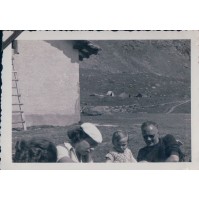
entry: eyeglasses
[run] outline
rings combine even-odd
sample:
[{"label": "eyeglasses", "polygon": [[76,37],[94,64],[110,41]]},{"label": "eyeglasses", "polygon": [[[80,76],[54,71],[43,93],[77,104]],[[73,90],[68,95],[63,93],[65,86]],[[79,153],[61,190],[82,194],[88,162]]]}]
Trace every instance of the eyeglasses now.
[{"label": "eyeglasses", "polygon": [[145,139],[149,138],[153,139],[155,136],[156,135],[144,135],[143,138]]}]

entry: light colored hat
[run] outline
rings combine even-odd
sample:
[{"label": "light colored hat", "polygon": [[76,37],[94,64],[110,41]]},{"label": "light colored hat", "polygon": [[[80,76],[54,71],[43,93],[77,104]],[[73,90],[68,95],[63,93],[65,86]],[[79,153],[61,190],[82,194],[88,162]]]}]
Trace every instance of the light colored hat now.
[{"label": "light colored hat", "polygon": [[99,130],[94,124],[90,123],[83,123],[81,126],[81,127],[85,133],[89,136],[95,141],[98,143],[101,143],[102,141],[102,136],[100,131]]}]

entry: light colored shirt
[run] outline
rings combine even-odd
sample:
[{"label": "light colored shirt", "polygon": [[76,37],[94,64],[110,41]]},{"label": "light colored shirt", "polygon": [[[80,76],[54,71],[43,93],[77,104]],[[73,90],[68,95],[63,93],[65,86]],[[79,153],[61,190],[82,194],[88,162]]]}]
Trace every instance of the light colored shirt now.
[{"label": "light colored shirt", "polygon": [[[74,162],[79,163],[83,163],[82,157],[80,156],[79,160],[76,153],[76,152],[72,145],[68,142],[64,142],[63,144],[59,145],[55,148],[57,148],[57,162],[59,162],[59,160],[65,157],[71,158],[70,159]],[[93,160],[92,160],[87,163],[93,163]]]},{"label": "light colored shirt", "polygon": [[135,158],[134,158],[132,153],[130,149],[126,148],[124,152],[122,153],[117,152],[115,149],[111,150],[106,156],[106,160],[107,159],[114,163],[128,163],[137,162]]},{"label": "light colored shirt", "polygon": [[55,148],[57,148],[57,161],[58,161],[63,158],[66,157],[70,158],[73,161],[78,163],[82,161],[79,161],[77,156],[75,150],[70,143],[66,142],[63,143],[65,144],[59,145]]}]

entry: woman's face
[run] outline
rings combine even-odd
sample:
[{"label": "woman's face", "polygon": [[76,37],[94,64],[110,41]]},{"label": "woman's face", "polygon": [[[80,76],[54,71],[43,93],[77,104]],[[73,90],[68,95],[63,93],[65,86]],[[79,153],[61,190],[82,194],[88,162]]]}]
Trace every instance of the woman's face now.
[{"label": "woman's face", "polygon": [[80,153],[78,154],[85,156],[83,155],[87,155],[92,152],[97,145],[99,144],[93,140],[92,139],[88,137],[89,138],[84,139],[77,143],[76,142],[75,149],[77,153]]}]

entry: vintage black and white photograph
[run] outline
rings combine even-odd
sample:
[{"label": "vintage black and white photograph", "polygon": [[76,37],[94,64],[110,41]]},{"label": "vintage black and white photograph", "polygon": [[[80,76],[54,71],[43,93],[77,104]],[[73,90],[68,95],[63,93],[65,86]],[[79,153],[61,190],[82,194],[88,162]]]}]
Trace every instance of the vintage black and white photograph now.
[{"label": "vintage black and white photograph", "polygon": [[68,163],[102,163],[106,164],[117,163],[128,163],[128,166],[142,163],[146,170],[149,163],[159,164],[192,162],[191,106],[191,73],[192,55],[191,38],[153,38],[139,39],[135,38],[107,39],[97,37],[73,39],[35,39],[23,39],[19,37],[10,42],[11,56],[11,94],[12,98],[11,119],[11,163],[15,164],[54,163],[64,163],[66,168]]}]

